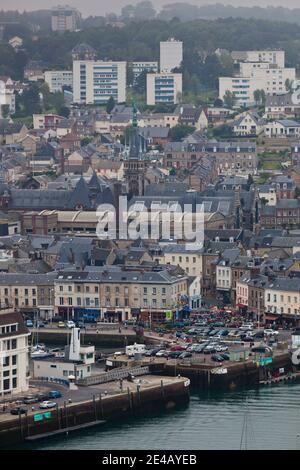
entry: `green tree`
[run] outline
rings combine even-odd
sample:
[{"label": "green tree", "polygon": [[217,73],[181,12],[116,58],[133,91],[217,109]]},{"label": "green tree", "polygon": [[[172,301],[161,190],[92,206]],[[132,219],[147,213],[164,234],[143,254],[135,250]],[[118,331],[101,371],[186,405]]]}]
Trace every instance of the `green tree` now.
[{"label": "green tree", "polygon": [[67,106],[63,105],[63,107],[62,105],[58,111],[58,113],[59,115],[64,117],[69,118],[70,114],[70,110]]},{"label": "green tree", "polygon": [[10,106],[7,104],[3,104],[1,107],[1,114],[3,118],[7,118],[9,116],[10,112]]},{"label": "green tree", "polygon": [[42,110],[41,102],[40,93],[39,87],[37,83],[31,83],[28,88],[25,89],[22,94],[21,97],[20,103],[23,114],[26,116],[40,113]]},{"label": "green tree", "polygon": [[293,81],[288,79],[286,79],[285,83],[285,87],[287,91],[291,93],[293,90]]},{"label": "green tree", "polygon": [[230,90],[226,90],[224,96],[223,95],[223,100],[224,104],[229,108],[232,108],[234,106],[235,102],[235,96]]},{"label": "green tree", "polygon": [[256,89],[253,94],[255,103],[257,106],[261,101],[261,91],[262,90]]},{"label": "green tree", "polygon": [[180,141],[183,139],[187,136],[193,133],[196,129],[195,127],[187,125],[182,125],[178,124],[170,129],[169,136],[172,142],[173,141]]},{"label": "green tree", "polygon": [[106,107],[106,111],[109,115],[115,106],[115,101],[113,97],[114,96],[110,96],[109,100],[107,102]]}]

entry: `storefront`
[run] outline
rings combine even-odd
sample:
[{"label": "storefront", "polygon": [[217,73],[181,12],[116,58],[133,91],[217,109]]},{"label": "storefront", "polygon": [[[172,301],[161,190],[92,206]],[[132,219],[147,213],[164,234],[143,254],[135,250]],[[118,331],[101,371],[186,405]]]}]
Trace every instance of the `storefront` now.
[{"label": "storefront", "polygon": [[94,323],[98,321],[101,315],[101,310],[99,309],[91,309],[80,307],[76,307],[78,308],[74,308],[74,320],[77,321],[82,321],[90,323]]},{"label": "storefront", "polygon": [[122,322],[122,311],[120,310],[111,309],[107,309],[103,314],[104,321],[115,323]]}]

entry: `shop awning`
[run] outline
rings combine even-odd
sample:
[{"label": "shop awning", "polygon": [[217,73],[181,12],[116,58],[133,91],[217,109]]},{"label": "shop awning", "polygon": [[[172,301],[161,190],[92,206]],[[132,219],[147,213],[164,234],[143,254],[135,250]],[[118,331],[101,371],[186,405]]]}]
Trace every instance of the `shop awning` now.
[{"label": "shop awning", "polygon": [[266,315],[265,318],[265,320],[274,320],[278,319],[278,315]]}]

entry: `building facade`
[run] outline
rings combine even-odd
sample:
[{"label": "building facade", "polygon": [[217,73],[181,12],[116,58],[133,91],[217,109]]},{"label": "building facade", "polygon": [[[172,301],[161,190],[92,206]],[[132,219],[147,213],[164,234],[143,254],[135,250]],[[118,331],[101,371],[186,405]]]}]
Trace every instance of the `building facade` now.
[{"label": "building facade", "polygon": [[21,314],[9,309],[0,309],[0,316],[0,396],[11,395],[27,392],[29,388],[29,368],[28,345],[28,338],[30,334],[23,322]]},{"label": "building facade", "polygon": [[59,6],[53,8],[51,12],[51,27],[52,31],[61,32],[70,31],[74,31],[79,28],[79,23],[81,16],[80,12],[76,8],[68,6],[69,5],[63,6],[59,5]]},{"label": "building facade", "polygon": [[155,105],[159,103],[172,104],[176,104],[180,101],[182,93],[182,73],[168,73],[164,72],[162,73],[151,73],[147,74],[147,105]]},{"label": "building facade", "polygon": [[45,81],[48,85],[49,86],[49,90],[51,93],[62,92],[64,87],[68,87],[72,88],[73,86],[73,72],[68,70],[62,70],[58,71],[45,71],[44,75],[45,77]]},{"label": "building facade", "polygon": [[175,68],[180,67],[183,59],[183,43],[172,38],[168,40],[160,42],[160,72],[164,72],[169,73]]},{"label": "building facade", "polygon": [[73,99],[74,103],[91,104],[106,104],[110,97],[113,97],[116,103],[122,103],[126,101],[126,62],[122,62],[83,60],[75,60],[73,63]]}]

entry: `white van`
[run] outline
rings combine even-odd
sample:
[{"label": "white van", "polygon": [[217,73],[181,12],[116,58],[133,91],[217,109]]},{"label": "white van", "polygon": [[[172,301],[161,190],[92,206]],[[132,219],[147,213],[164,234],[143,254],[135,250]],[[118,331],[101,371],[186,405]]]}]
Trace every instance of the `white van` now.
[{"label": "white van", "polygon": [[130,357],[132,357],[136,354],[144,354],[146,351],[146,346],[143,344],[139,344],[135,343],[134,345],[127,346],[125,351],[127,356]]}]

